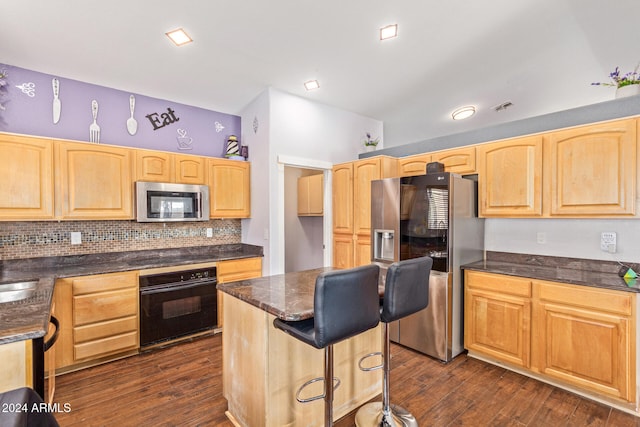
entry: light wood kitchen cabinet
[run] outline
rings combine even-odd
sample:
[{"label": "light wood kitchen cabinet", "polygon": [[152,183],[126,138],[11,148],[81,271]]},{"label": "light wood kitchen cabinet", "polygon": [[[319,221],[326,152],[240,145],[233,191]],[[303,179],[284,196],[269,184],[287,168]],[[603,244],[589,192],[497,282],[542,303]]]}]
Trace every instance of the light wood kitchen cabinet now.
[{"label": "light wood kitchen cabinet", "polygon": [[635,401],[635,357],[636,325],[635,302],[636,294],[631,293],[541,281],[535,281],[538,295],[533,333],[536,358],[535,369],[544,375],[597,393],[631,402]]},{"label": "light wood kitchen cabinet", "polygon": [[479,208],[481,217],[537,217],[542,216],[543,144],[543,136],[533,136],[480,145],[476,149],[478,165],[479,196],[480,204]]},{"label": "light wood kitchen cabinet", "polygon": [[110,358],[126,354],[134,354],[139,349],[139,297],[137,272],[122,272],[60,279],[56,281],[54,296],[56,307],[56,316],[60,323],[60,331],[56,347],[56,368],[58,372],[70,370],[79,365],[84,366],[96,361],[104,361]]},{"label": "light wood kitchen cabinet", "polygon": [[422,175],[426,173],[426,168],[427,164],[431,162],[432,155],[428,153],[424,154],[414,155],[406,157],[399,158],[397,162],[398,172],[398,176],[403,177],[407,176]]},{"label": "light wood kitchen cabinet", "polygon": [[476,173],[476,148],[471,146],[435,152],[431,154],[431,162],[438,162],[443,164],[446,172],[450,172],[460,174],[472,174]]},{"label": "light wood kitchen cabinet", "polygon": [[527,279],[470,271],[465,271],[465,286],[464,335],[465,347],[470,350],[475,350],[501,360],[526,368],[530,366],[531,316],[531,299],[532,285],[531,280]]},{"label": "light wood kitchen cabinet", "polygon": [[53,141],[49,139],[12,135],[0,134],[0,198],[0,220],[40,220],[53,219],[54,207]]},{"label": "light wood kitchen cabinet", "polygon": [[250,204],[250,162],[223,159],[208,159],[208,182],[210,189],[210,218],[249,218],[251,209]]},{"label": "light wood kitchen cabinet", "polygon": [[174,154],[174,163],[175,169],[174,174],[176,183],[191,184],[196,184],[203,185],[207,183],[206,164],[206,159],[202,157],[192,155]]},{"label": "light wood kitchen cabinet", "polygon": [[544,194],[549,196],[550,216],[598,216],[635,215],[636,181],[636,152],[637,148],[636,119],[624,120],[574,128],[550,133],[545,148],[544,164],[548,171],[547,188]]},{"label": "light wood kitchen cabinet", "polygon": [[297,212],[298,216],[323,216],[323,203],[324,195],[323,186],[324,182],[323,178],[323,174],[316,174],[298,178],[297,203]]},{"label": "light wood kitchen cabinet", "polygon": [[[217,283],[224,283],[255,278],[262,276],[262,258],[258,257],[248,258],[220,261],[216,265]],[[218,328],[223,326],[223,313],[224,308],[223,303],[222,293],[217,290],[217,304]]]},{"label": "light wood kitchen cabinet", "polygon": [[[379,179],[397,176],[397,160],[386,156],[378,156],[334,166],[333,173],[334,262],[334,266],[343,266],[347,268],[370,263],[371,259],[370,247],[371,221],[371,181]],[[351,244],[349,248],[344,246]],[[348,255],[351,259],[345,259]]]},{"label": "light wood kitchen cabinet", "polygon": [[167,183],[174,182],[174,156],[172,153],[150,150],[135,150],[136,160],[136,181],[141,181],[162,182]]},{"label": "light wood kitchen cabinet", "polygon": [[57,216],[66,219],[133,219],[132,153],[131,149],[96,144],[65,142],[56,142],[56,189],[57,199],[56,204]]},{"label": "light wood kitchen cabinet", "polygon": [[473,271],[465,271],[465,346],[472,356],[477,355],[518,368],[537,376],[554,381],[576,391],[591,393],[598,397],[612,398],[626,402],[636,402],[636,293]]}]

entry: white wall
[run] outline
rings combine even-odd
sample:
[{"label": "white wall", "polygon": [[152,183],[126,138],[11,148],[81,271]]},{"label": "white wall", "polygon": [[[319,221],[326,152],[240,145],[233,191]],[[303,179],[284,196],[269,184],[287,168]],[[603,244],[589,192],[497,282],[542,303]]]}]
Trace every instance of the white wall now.
[{"label": "white wall", "polygon": [[[640,222],[636,219],[485,219],[485,248],[489,251],[495,251],[602,260],[640,263]],[[613,255],[600,250],[600,232],[617,232],[617,252]],[[545,243],[538,243],[538,232],[544,233]]]},{"label": "white wall", "polygon": [[[263,274],[278,274],[284,272],[284,203],[284,195],[280,187],[283,183],[284,165],[278,163],[278,156],[286,156],[333,164],[355,160],[364,149],[363,142],[366,132],[370,132],[374,137],[383,136],[383,125],[380,121],[269,88],[241,111],[243,133],[241,143],[249,145],[249,156],[252,163],[252,218],[242,222],[242,242],[264,246]],[[258,118],[259,128],[255,134],[252,128],[254,117]],[[266,226],[268,231],[268,240],[264,240]],[[382,138],[378,147],[385,146]],[[268,134],[263,133],[265,126]]]}]

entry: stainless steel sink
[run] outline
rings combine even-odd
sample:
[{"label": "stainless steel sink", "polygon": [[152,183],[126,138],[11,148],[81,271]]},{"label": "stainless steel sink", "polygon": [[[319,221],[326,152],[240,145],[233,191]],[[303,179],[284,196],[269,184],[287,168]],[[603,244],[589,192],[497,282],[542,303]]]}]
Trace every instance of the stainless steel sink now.
[{"label": "stainless steel sink", "polygon": [[32,296],[35,292],[38,281],[20,281],[22,282],[17,282],[0,284],[0,303],[4,303],[18,301],[23,300]]}]

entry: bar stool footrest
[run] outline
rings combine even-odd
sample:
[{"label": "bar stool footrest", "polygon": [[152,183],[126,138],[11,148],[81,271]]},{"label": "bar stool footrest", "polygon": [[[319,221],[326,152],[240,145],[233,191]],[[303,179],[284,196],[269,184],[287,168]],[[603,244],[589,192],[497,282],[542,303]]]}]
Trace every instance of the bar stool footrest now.
[{"label": "bar stool footrest", "polygon": [[355,423],[357,427],[419,427],[416,418],[409,412],[405,409],[397,405],[390,405],[390,413],[384,414],[382,402],[374,402],[363,405],[359,408],[355,417]]},{"label": "bar stool footrest", "polygon": [[384,360],[384,357],[382,352],[374,352],[368,354],[364,356],[359,360],[358,365],[359,369],[366,372],[375,370],[382,369],[384,365],[383,361],[378,365],[370,367],[363,367],[362,364],[365,360],[371,357],[378,356],[380,356]]},{"label": "bar stool footrest", "polygon": [[[296,400],[301,403],[307,403],[326,398],[325,397],[325,393],[307,398],[300,398],[300,395],[304,388],[312,384],[320,381],[324,382],[325,378],[323,377],[318,377],[310,380],[301,385],[298,389],[296,393]],[[339,387],[340,383],[340,379],[336,377],[333,377],[334,386],[333,387],[334,391]]]}]

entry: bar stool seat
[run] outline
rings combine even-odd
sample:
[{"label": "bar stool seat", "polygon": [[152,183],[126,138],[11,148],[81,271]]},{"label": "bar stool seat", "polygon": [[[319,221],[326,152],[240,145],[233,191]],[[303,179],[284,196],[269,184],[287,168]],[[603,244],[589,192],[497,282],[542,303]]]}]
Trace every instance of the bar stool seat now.
[{"label": "bar stool seat", "polygon": [[[296,399],[300,402],[304,403],[323,398],[325,407],[324,416],[325,426],[333,426],[333,396],[335,379],[333,373],[333,345],[378,326],[379,320],[379,294],[378,289],[379,267],[373,264],[365,266],[322,273],[316,278],[314,298],[314,318],[298,321],[286,321],[276,318],[273,323],[275,327],[303,342],[316,348],[325,350],[325,369],[323,378],[316,378],[305,383],[297,392]],[[324,381],[324,394],[307,399],[302,399],[298,396],[305,386],[316,381]]]},{"label": "bar stool seat", "polygon": [[[383,362],[380,366],[383,370],[383,383],[382,402],[374,402],[363,405],[356,413],[355,422],[357,427],[367,427],[382,426],[386,427],[405,426],[418,426],[415,416],[401,406],[390,404],[389,390],[390,386],[390,344],[389,323],[403,318],[427,307],[429,302],[429,279],[433,261],[430,257],[421,257],[393,263],[387,270],[384,295],[380,309],[380,319],[384,326],[384,339]],[[365,358],[377,354],[373,353],[361,359],[360,366]],[[371,370],[379,367],[373,367],[362,370]]]}]

